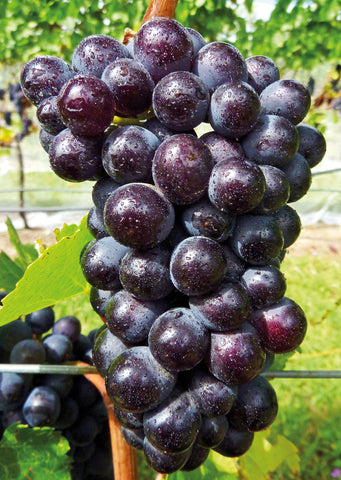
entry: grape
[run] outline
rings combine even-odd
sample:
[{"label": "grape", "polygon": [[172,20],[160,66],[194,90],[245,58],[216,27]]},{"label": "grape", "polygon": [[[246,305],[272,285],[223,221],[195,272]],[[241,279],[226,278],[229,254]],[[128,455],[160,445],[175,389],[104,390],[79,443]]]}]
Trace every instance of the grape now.
[{"label": "grape", "polygon": [[[175,130],[170,129],[163,124],[155,117],[154,117],[146,121],[143,126],[157,136],[161,142],[166,139],[174,135],[180,133]],[[196,132],[192,129],[191,131],[185,132],[194,136],[197,137],[197,136]]]},{"label": "grape", "polygon": [[57,96],[52,96],[44,99],[39,105],[37,109],[37,118],[41,127],[48,133],[53,135],[57,135],[61,131],[66,128],[62,120],[57,107]]},{"label": "grape", "polygon": [[115,417],[120,424],[120,425],[129,429],[135,429],[142,428],[143,426],[143,414],[128,412],[121,408],[116,405],[114,405],[114,411]]},{"label": "grape", "polygon": [[144,68],[142,64],[128,58],[124,58],[115,61],[109,64],[105,69],[101,78],[108,86],[113,93],[116,105],[117,114],[124,116],[135,116],[149,109],[152,103],[152,95],[155,84],[148,71]]},{"label": "grape", "polygon": [[97,402],[100,397],[97,388],[89,381],[83,376],[77,376],[74,380],[74,384],[70,396],[75,399],[79,406],[81,411],[86,411],[86,413],[89,413],[89,407],[91,407]]},{"label": "grape", "polygon": [[23,416],[30,427],[39,427],[53,425],[56,421],[60,413],[61,408],[61,404],[59,396],[52,388],[45,386],[41,386],[33,389],[28,396],[23,406]]},{"label": "grape", "polygon": [[3,412],[2,413],[1,422],[3,429],[6,429],[11,425],[18,422],[22,424],[26,424],[25,420],[22,413],[22,408],[18,407],[20,408],[18,408],[14,410],[7,410]]},{"label": "grape", "polygon": [[131,57],[126,47],[118,41],[110,36],[96,34],[98,35],[91,35],[85,38],[78,44],[73,53],[72,58],[72,65],[75,72],[79,74],[85,74],[95,76],[100,78],[104,69],[111,63],[120,58]]},{"label": "grape", "polygon": [[203,323],[209,329],[215,331],[227,331],[241,326],[246,320],[250,311],[250,300],[246,291],[240,283],[224,283],[221,287],[210,294],[198,297],[194,296],[190,298],[190,307],[193,312]]},{"label": "grape", "polygon": [[30,327],[30,329],[34,334],[39,335],[45,333],[52,328],[55,320],[55,316],[52,307],[46,307],[35,311],[25,316],[25,321],[26,325]]},{"label": "grape", "polygon": [[140,183],[132,183],[122,186],[115,190],[109,198],[106,203],[104,211],[104,219],[107,230],[118,242],[132,248],[150,248],[155,246],[162,242],[168,235],[173,228],[175,215],[172,204],[165,198],[163,194],[152,185]]},{"label": "grape", "polygon": [[268,428],[274,421],[276,417],[278,409],[277,397],[275,391],[269,382],[264,378],[259,376],[251,381],[238,387],[238,392],[237,397],[227,417],[230,424],[238,430],[256,432]]},{"label": "grape", "polygon": [[70,65],[69,65],[63,60],[55,56],[41,55],[29,60],[23,67],[21,72],[20,81],[21,87],[24,94],[33,105],[37,106],[46,98],[57,95],[64,84],[75,75]]},{"label": "grape", "polygon": [[260,168],[254,163],[246,159],[235,158],[224,160],[215,165],[210,176],[208,193],[210,201],[214,204],[216,208],[232,215],[236,215],[250,211],[258,205],[262,199],[265,191],[265,178]]},{"label": "grape", "polygon": [[[76,421],[78,417],[79,413],[79,409],[78,405],[76,401],[70,397],[67,397],[61,400],[61,406],[60,413],[56,421],[54,422],[53,427],[60,430],[69,429]],[[72,459],[76,460],[76,455],[74,454]]]},{"label": "grape", "polygon": [[287,177],[290,185],[290,195],[288,201],[289,203],[294,202],[298,200],[304,196],[308,191],[311,185],[312,179],[311,170],[309,165],[305,158],[300,154],[296,153],[289,163],[281,168]]},{"label": "grape", "polygon": [[17,364],[40,364],[45,362],[45,357],[46,357],[44,348],[38,343],[34,340],[28,339],[19,342],[14,346],[10,354],[10,363]]},{"label": "grape", "polygon": [[153,410],[144,414],[144,431],[147,438],[154,447],[168,453],[176,453],[186,451],[195,441],[201,422],[201,415],[197,410],[193,401],[186,391],[182,391],[181,389],[175,388],[175,390],[168,396],[166,400]]},{"label": "grape", "polygon": [[50,134],[44,130],[42,128],[39,133],[39,141],[42,147],[45,151],[47,153],[49,153],[49,150],[52,143],[55,137],[55,135]]},{"label": "grape", "polygon": [[207,193],[208,183],[208,179],[213,166],[212,158],[208,147],[200,140],[189,134],[178,134],[164,140],[156,151],[153,161],[152,173],[155,184],[171,202],[177,205],[185,205],[193,203],[201,198]]},{"label": "grape", "polygon": [[265,359],[265,353],[262,348],[260,340],[255,329],[246,324],[238,329],[232,330],[229,332],[211,333],[211,346],[207,361],[208,367],[212,374],[222,381],[231,385],[237,385],[248,382],[257,376],[261,371],[264,365]]},{"label": "grape", "polygon": [[139,29],[134,40],[134,56],[135,60],[143,64],[150,74],[155,82],[159,81],[163,77],[171,72],[181,70],[186,71],[190,70],[193,51],[193,46],[191,38],[184,27],[174,19],[155,17],[143,24]]},{"label": "grape", "polygon": [[321,132],[314,127],[307,124],[302,123],[296,126],[299,136],[299,146],[298,151],[306,160],[309,164],[310,168],[312,168],[318,164],[322,159],[326,151],[326,142],[324,137]]},{"label": "grape", "polygon": [[275,212],[285,205],[289,198],[290,194],[290,184],[287,176],[280,169],[270,165],[260,165],[259,167],[264,175],[265,181],[265,191],[261,202],[253,209],[252,213],[262,214],[266,214]]},{"label": "grape", "polygon": [[97,240],[90,241],[81,254],[81,265],[83,273],[86,279],[91,285],[103,290],[114,290],[120,288],[119,273],[119,265],[122,257],[126,254],[127,248],[119,243],[112,237],[108,236]]},{"label": "grape", "polygon": [[224,275],[226,258],[223,249],[220,244],[210,238],[199,236],[194,236],[186,239],[179,243],[173,252],[171,257],[170,268],[171,279],[176,288],[181,292],[187,295],[202,295],[215,289],[221,281]]},{"label": "grape", "polygon": [[213,448],[216,452],[224,456],[229,457],[238,457],[246,453],[251,446],[253,442],[254,436],[254,432],[249,432],[241,431],[230,426],[227,430],[226,434],[222,442],[218,446]]},{"label": "grape", "polygon": [[83,446],[76,446],[78,447],[73,446],[72,456],[73,460],[73,462],[85,462],[91,458],[96,448],[96,447],[95,443],[90,443],[90,444]]},{"label": "grape", "polygon": [[228,427],[228,422],[226,416],[222,415],[224,416],[206,417],[203,416],[201,420],[201,424],[196,441],[200,445],[207,448],[212,448],[220,444],[224,438]]},{"label": "grape", "polygon": [[247,67],[248,75],[248,82],[256,91],[259,95],[268,85],[280,79],[278,67],[272,59],[263,55],[257,55],[247,58],[245,61]]},{"label": "grape", "polygon": [[153,409],[168,397],[176,382],[176,375],[163,368],[153,357],[148,347],[142,346],[137,346],[126,350],[113,361],[106,375],[106,386],[107,392],[112,401],[124,409],[137,413]]},{"label": "grape", "polygon": [[193,60],[199,51],[206,43],[206,42],[202,35],[196,30],[189,27],[185,27],[186,31],[190,36],[193,44]]},{"label": "grape", "polygon": [[283,233],[284,241],[284,248],[287,248],[293,244],[297,239],[301,231],[301,221],[299,216],[296,211],[290,205],[285,205],[280,209],[273,214],[280,226]]},{"label": "grape", "polygon": [[[86,463],[85,473],[87,473],[86,478],[97,478],[97,480],[111,480],[113,477],[113,472],[112,457],[111,452],[106,449],[104,450],[101,445],[96,445],[94,453]],[[94,477],[90,476],[94,474]]]},{"label": "grape", "polygon": [[215,41],[207,44],[200,49],[194,60],[192,71],[202,79],[209,89],[211,93],[220,85],[229,82],[234,82],[236,83],[247,80],[247,71],[245,62],[241,54],[236,47],[228,43]]},{"label": "grape", "polygon": [[99,78],[88,75],[77,75],[64,85],[58,96],[57,105],[64,124],[69,127],[74,135],[93,136],[103,133],[111,123],[115,114],[115,102],[114,97],[108,86]]},{"label": "grape", "polygon": [[68,396],[72,388],[74,383],[74,379],[71,375],[61,374],[47,374],[38,376],[37,382],[38,386],[47,386],[51,388],[58,393],[59,397],[63,399]]},{"label": "grape", "polygon": [[229,244],[233,251],[244,261],[252,265],[267,265],[272,263],[280,254],[283,248],[284,240],[282,231],[274,216],[268,215],[248,215],[246,214],[237,218],[235,229],[230,239]]},{"label": "grape", "polygon": [[246,266],[242,259],[239,258],[231,249],[227,244],[222,244],[226,259],[225,273],[223,279],[224,282],[238,282],[240,279],[246,268]]},{"label": "grape", "polygon": [[296,80],[287,79],[283,79],[275,82],[266,87],[262,92],[260,96],[262,114],[272,114],[281,116],[286,118],[295,125],[301,122],[309,111],[311,100],[310,94],[306,87],[300,82]]},{"label": "grape", "polygon": [[248,320],[256,329],[262,342],[263,347],[267,352],[276,354],[290,352],[297,348],[303,342],[307,327],[307,320],[301,307],[295,302],[289,298],[285,297],[282,300],[268,307],[252,312]]},{"label": "grape", "polygon": [[102,137],[87,137],[76,135],[68,129],[65,129],[55,136],[49,150],[49,155],[50,165],[54,173],[66,181],[77,182],[97,179],[103,175],[103,168],[101,158]]},{"label": "grape", "polygon": [[24,375],[19,374],[10,372],[2,372],[0,375],[0,410],[5,411],[11,409],[15,409],[22,405],[24,402],[28,393],[29,387],[28,382]]},{"label": "grape", "polygon": [[193,236],[200,235],[208,237],[219,242],[222,242],[230,236],[233,230],[235,222],[235,217],[219,210],[206,199],[203,199],[198,202],[187,207],[183,210],[181,219],[184,226],[188,233]]},{"label": "grape", "polygon": [[271,165],[280,168],[287,164],[298,150],[299,140],[298,132],[294,125],[286,118],[274,115],[261,115],[251,132],[240,140],[246,156],[253,161],[259,164]]},{"label": "grape", "polygon": [[87,218],[87,225],[88,229],[90,232],[97,240],[104,237],[109,236],[109,234],[106,229],[104,224],[103,211],[98,208],[94,206],[89,210]]},{"label": "grape", "polygon": [[155,320],[165,309],[165,304],[158,302],[150,302],[139,300],[134,297],[128,292],[124,290],[120,290],[112,296],[107,305],[105,315],[106,323],[110,331],[124,342],[130,344],[138,344],[147,338],[149,330]]},{"label": "grape", "polygon": [[23,322],[19,319],[18,319],[4,325],[0,327],[0,356],[1,362],[5,363],[9,361],[10,353],[15,344],[21,341],[21,340],[30,339],[33,337],[31,328],[28,324]]},{"label": "grape", "polygon": [[54,325],[52,331],[53,334],[60,334],[64,335],[69,338],[71,342],[75,342],[78,338],[80,334],[81,330],[81,324],[78,318],[74,316],[64,316],[59,319]]},{"label": "grape", "polygon": [[92,198],[93,202],[98,209],[103,210],[106,202],[113,191],[121,185],[116,182],[110,177],[103,177],[98,180],[94,185],[92,191]]},{"label": "grape", "polygon": [[191,448],[191,452],[185,464],[180,470],[185,471],[191,471],[196,469],[202,465],[206,460],[210,452],[210,449],[202,446],[197,443],[195,443]]},{"label": "grape", "polygon": [[93,360],[96,367],[101,376],[105,377],[107,371],[114,359],[127,349],[127,346],[117,337],[113,335],[105,325],[102,331],[97,335],[93,349]]},{"label": "grape", "polygon": [[244,81],[239,83],[224,83],[217,88],[212,95],[209,111],[209,121],[215,131],[224,136],[231,139],[235,139],[243,136],[252,130],[256,123],[260,113],[260,102],[257,94],[253,88]]},{"label": "grape", "polygon": [[145,251],[135,250],[129,250],[122,259],[120,266],[120,280],[124,288],[139,300],[151,301],[158,300],[167,296],[173,291],[174,287],[171,281],[169,269],[170,253],[168,248],[162,244]]},{"label": "grape", "polygon": [[189,370],[202,361],[209,344],[209,336],[208,332],[201,322],[189,309],[183,308],[175,308],[167,311],[158,317],[152,325],[149,333],[148,342],[151,352],[158,362],[168,370],[175,371]]},{"label": "grape", "polygon": [[283,297],[286,290],[286,283],[284,275],[279,269],[272,265],[268,266],[258,267],[248,267],[241,278],[241,281],[248,293],[252,303],[252,307],[256,309],[267,307],[277,302]]},{"label": "grape", "polygon": [[208,89],[202,80],[190,72],[181,71],[171,73],[162,78],[157,84],[153,92],[153,109],[156,116],[166,127],[178,131],[186,131],[196,127],[205,119],[209,105],[210,97]]},{"label": "grape", "polygon": [[86,446],[92,443],[98,433],[98,426],[96,420],[92,416],[88,415],[82,415],[67,431],[71,441],[73,445],[77,446]]},{"label": "grape", "polygon": [[154,154],[160,143],[157,137],[150,131],[142,127],[132,125],[118,128],[107,136],[102,149],[102,160],[104,168],[108,175],[120,184],[135,182],[150,182],[152,177],[152,162]]},{"label": "grape", "polygon": [[99,316],[104,317],[105,315],[106,306],[114,293],[113,291],[103,290],[99,289],[95,287],[91,287],[90,292],[90,302],[93,309]]},{"label": "grape", "polygon": [[57,334],[53,334],[43,339],[43,347],[45,348],[46,356],[46,362],[56,364],[61,363],[69,359],[71,355],[72,351],[72,342],[65,335]]},{"label": "grape", "polygon": [[199,139],[204,142],[208,147],[211,153],[212,157],[215,164],[221,161],[226,160],[237,158],[244,158],[244,153],[240,143],[235,140],[226,138],[213,131],[214,132],[208,132],[204,134]]},{"label": "grape", "polygon": [[144,452],[145,458],[150,467],[156,471],[160,473],[164,473],[169,474],[181,469],[181,467],[185,465],[187,460],[189,456],[190,450],[185,451],[177,453],[173,453],[165,452],[161,450],[156,448],[145,437],[144,444]]},{"label": "grape", "polygon": [[124,438],[127,443],[127,444],[136,449],[143,450],[145,436],[144,435],[144,431],[142,427],[137,429],[133,429],[124,427],[121,427],[121,431]]}]

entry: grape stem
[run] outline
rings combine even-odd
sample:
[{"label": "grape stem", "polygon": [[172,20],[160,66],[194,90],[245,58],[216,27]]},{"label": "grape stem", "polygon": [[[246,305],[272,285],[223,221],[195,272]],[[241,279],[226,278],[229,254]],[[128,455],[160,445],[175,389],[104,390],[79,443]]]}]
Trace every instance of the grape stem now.
[{"label": "grape stem", "polygon": [[173,18],[175,14],[176,7],[179,0],[151,0],[147,9],[144,17],[142,21],[142,24],[151,19],[155,17],[164,17]]}]

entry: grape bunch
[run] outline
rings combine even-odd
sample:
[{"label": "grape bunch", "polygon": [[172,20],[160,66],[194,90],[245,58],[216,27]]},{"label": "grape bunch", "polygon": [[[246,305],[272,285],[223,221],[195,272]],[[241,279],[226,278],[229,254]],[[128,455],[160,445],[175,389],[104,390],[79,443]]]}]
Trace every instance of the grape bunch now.
[{"label": "grape bunch", "polygon": [[[216,41],[207,44],[200,34],[172,19],[157,17],[144,22],[128,46],[109,36],[92,35],[82,40],[73,52],[71,65],[56,57],[40,56],[29,61],[21,72],[21,85],[28,99],[37,107],[41,143],[48,153],[52,171],[69,182],[94,181],[92,196],[94,205],[88,213],[88,227],[95,238],[83,249],[80,260],[83,273],[91,288],[90,301],[94,310],[105,320],[93,347],[93,362],[103,377],[125,440],[134,448],[143,449],[148,464],[158,473],[195,470],[205,461],[211,449],[227,457],[238,457],[248,450],[257,431],[267,428],[275,419],[278,406],[275,390],[261,374],[275,356],[295,350],[302,342],[308,325],[304,312],[294,300],[285,296],[286,281],[280,269],[287,248],[297,240],[301,229],[300,218],[291,204],[306,195],[311,183],[311,169],[321,161],[327,147],[319,130],[303,122],[312,102],[307,88],[297,80],[281,79],[276,63],[266,56],[253,56],[245,60],[234,44]],[[198,137],[198,125],[206,131]]]},{"label": "grape bunch", "polygon": [[[7,427],[17,422],[34,427],[50,426],[61,431],[71,445],[68,453],[72,458],[72,480],[86,479],[112,480],[113,476],[112,460],[107,412],[103,401],[97,389],[83,376],[73,376],[65,374],[22,374],[3,371],[0,375],[0,430],[1,436]],[[59,364],[69,360],[80,360],[92,364],[92,347],[97,330],[90,332],[88,336],[81,333],[81,323],[76,316],[64,316],[55,321],[54,309],[49,307],[33,312],[25,317],[24,321],[18,319],[0,328],[0,362],[15,364]],[[2,299],[6,292],[0,292]]]}]

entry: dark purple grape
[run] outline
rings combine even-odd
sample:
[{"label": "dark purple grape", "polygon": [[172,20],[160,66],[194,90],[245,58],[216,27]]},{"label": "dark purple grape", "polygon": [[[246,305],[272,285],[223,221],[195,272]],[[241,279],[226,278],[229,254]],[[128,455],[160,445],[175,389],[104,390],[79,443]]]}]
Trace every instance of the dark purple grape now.
[{"label": "dark purple grape", "polygon": [[210,99],[209,91],[203,81],[198,77],[190,72],[182,71],[177,71],[169,74],[162,78],[157,84],[153,92],[153,109],[156,116],[166,127],[181,132],[185,132],[198,126],[201,122],[205,120],[209,105]]},{"label": "dark purple grape", "polygon": [[148,110],[152,103],[152,95],[155,84],[151,76],[142,64],[132,59],[126,58],[114,61],[105,68],[101,78],[108,86],[114,95],[117,114],[124,116],[135,116]]},{"label": "dark purple grape", "polygon": [[258,205],[263,197],[265,189],[265,178],[260,168],[254,163],[246,159],[234,158],[218,162],[213,169],[209,181],[208,193],[210,201],[214,204],[216,208],[232,215],[236,215],[250,211]]},{"label": "dark purple grape", "polygon": [[180,242],[173,252],[171,257],[170,268],[171,278],[173,283],[178,290],[186,295],[202,295],[215,289],[219,284],[224,276],[226,259],[223,248],[215,241],[209,238],[200,236],[192,236]]},{"label": "dark purple grape", "polygon": [[159,245],[153,248],[144,251],[138,250],[132,250],[128,251],[121,261],[120,268],[120,281],[125,289],[138,299],[148,301],[154,301],[165,297],[171,293],[174,289],[170,276],[169,268],[170,258],[170,251],[163,245]]},{"label": "dark purple grape", "polygon": [[85,470],[86,479],[90,480],[95,478],[97,480],[112,480],[114,477],[113,473],[113,469],[112,454],[110,448],[103,448],[101,444],[97,444],[94,452],[90,458],[86,463]]},{"label": "dark purple grape", "polygon": [[143,414],[128,412],[117,405],[114,405],[114,411],[115,417],[120,424],[122,426],[131,429],[135,429],[142,428],[143,426]]},{"label": "dark purple grape", "polygon": [[153,161],[153,178],[156,185],[171,202],[177,205],[185,205],[193,203],[197,201],[207,193],[209,176],[213,166],[213,161],[208,147],[200,140],[189,134],[177,134],[163,141],[155,153]]},{"label": "dark purple grape", "polygon": [[268,428],[274,421],[276,417],[278,409],[278,405],[276,393],[274,389],[271,385],[264,377],[259,376],[251,381],[238,387],[238,392],[237,397],[227,417],[230,424],[238,430],[255,432]]},{"label": "dark purple grape", "polygon": [[159,81],[163,77],[171,72],[180,70],[185,71],[190,70],[193,51],[193,46],[191,38],[184,27],[180,23],[173,19],[163,17],[155,17],[144,23],[139,29],[134,39],[134,56],[135,60],[143,64],[150,74],[155,82]]},{"label": "dark purple grape", "polygon": [[224,282],[238,282],[240,279],[246,268],[244,261],[237,256],[231,249],[227,244],[222,244],[223,249],[226,257],[226,264],[225,273],[223,279]]},{"label": "dark purple grape", "polygon": [[[75,400],[70,397],[66,397],[61,400],[61,406],[60,413],[57,419],[53,424],[53,428],[60,430],[69,429],[77,420],[79,413],[79,408],[78,404]],[[73,455],[73,459],[75,460],[75,455]]]},{"label": "dark purple grape", "polygon": [[[84,446],[77,446],[73,445],[72,448],[72,454],[73,463],[76,462],[82,462],[84,463],[91,458],[96,448],[96,447],[95,443],[91,443]],[[73,480],[73,476],[72,479]]]},{"label": "dark purple grape", "polygon": [[54,56],[42,55],[29,60],[22,68],[20,80],[21,87],[24,94],[32,104],[38,106],[42,100],[48,97],[58,95],[61,88],[66,82],[74,76],[71,66],[67,64],[63,59]]},{"label": "dark purple grape", "polygon": [[185,464],[180,470],[183,471],[191,471],[196,469],[200,467],[206,460],[207,459],[211,449],[203,447],[197,443],[195,443],[191,448],[191,452]]},{"label": "dark purple grape", "polygon": [[241,326],[246,320],[250,311],[250,300],[246,291],[240,283],[224,283],[221,287],[210,294],[202,296],[194,296],[190,298],[190,307],[193,312],[203,323],[209,329],[215,331],[227,331]]},{"label": "dark purple grape", "polygon": [[46,386],[51,388],[58,393],[59,397],[63,399],[68,396],[72,389],[74,382],[74,377],[70,375],[64,374],[45,374],[43,375],[38,375],[36,381],[38,386]]},{"label": "dark purple grape", "polygon": [[102,290],[95,287],[91,287],[90,292],[90,302],[93,309],[100,317],[104,317],[105,315],[106,306],[113,295],[115,291]]},{"label": "dark purple grape", "polygon": [[26,423],[22,412],[22,408],[20,406],[19,408],[12,410],[7,410],[3,412],[2,411],[1,421],[2,427],[5,429],[9,427],[11,425],[18,422],[23,425],[27,424]]},{"label": "dark purple grape", "polygon": [[122,408],[136,413],[143,412],[153,409],[168,397],[174,386],[176,381],[176,375],[163,368],[153,357],[148,347],[142,346],[137,346],[126,350],[113,361],[106,375],[106,386],[107,392],[111,400]]},{"label": "dark purple grape", "polygon": [[117,337],[110,332],[106,325],[105,325],[102,331],[97,335],[93,348],[93,362],[101,376],[104,378],[112,362],[123,352],[127,349],[127,346]]},{"label": "dark purple grape", "polygon": [[211,332],[211,345],[209,354],[207,360],[208,367],[212,374],[217,377],[221,381],[231,385],[238,385],[248,382],[257,376],[261,371],[264,365],[265,359],[265,353],[262,348],[260,340],[255,329],[246,324],[241,327],[229,332],[217,333]]},{"label": "dark purple grape", "polygon": [[289,205],[286,205],[273,214],[279,224],[282,230],[284,239],[284,243],[283,248],[285,249],[292,245],[296,241],[300,234],[302,226],[300,218],[297,212]]},{"label": "dark purple grape", "polygon": [[98,77],[100,78],[105,68],[114,61],[120,58],[131,57],[126,47],[117,40],[109,36],[96,34],[82,39],[75,49],[72,56],[72,65],[75,72],[79,74],[86,74]]},{"label": "dark purple grape", "polygon": [[104,142],[102,150],[102,160],[104,168],[107,174],[117,182],[121,184],[136,182],[150,182],[152,178],[152,162],[154,154],[160,143],[159,139],[150,131],[142,127],[133,125],[129,125],[118,128],[107,136]]},{"label": "dark purple grape", "polygon": [[244,261],[252,265],[267,265],[272,263],[280,254],[283,248],[284,240],[282,231],[275,217],[270,215],[249,215],[245,214],[237,218],[236,225],[231,238],[230,236],[229,244],[233,251]]},{"label": "dark purple grape", "polygon": [[67,431],[69,439],[69,443],[77,447],[82,446],[90,445],[93,441],[98,433],[99,429],[96,420],[92,416],[88,415],[80,415],[76,421]]},{"label": "dark purple grape", "polygon": [[203,199],[198,202],[185,208],[182,212],[181,220],[184,226],[190,236],[200,235],[208,237],[218,242],[222,242],[228,238],[232,233],[235,222],[235,217],[219,210],[206,199]]},{"label": "dark purple grape", "polygon": [[57,320],[54,325],[52,331],[53,334],[60,334],[64,335],[69,338],[71,342],[75,342],[78,338],[81,332],[81,322],[77,317],[73,316],[65,316]]},{"label": "dark purple grape", "polygon": [[91,233],[97,240],[104,237],[109,236],[109,234],[106,229],[104,224],[103,211],[98,208],[95,206],[89,210],[87,218],[87,225],[88,229]]},{"label": "dark purple grape", "polygon": [[[143,124],[144,128],[146,128],[157,136],[161,142],[166,139],[174,135],[180,133],[175,130],[173,130],[168,128],[164,125],[155,117],[153,117]],[[196,137],[198,136],[194,130],[189,130],[191,131],[185,132]]]},{"label": "dark purple grape", "polygon": [[143,450],[144,444],[144,439],[145,437],[143,427],[135,429],[127,428],[122,426],[121,429],[122,434],[127,444],[133,448],[140,450]]},{"label": "dark purple grape", "polygon": [[308,163],[304,157],[297,152],[287,165],[281,168],[285,174],[288,179],[290,186],[290,195],[288,201],[289,203],[294,202],[302,198],[308,191],[311,185],[312,181],[312,176],[310,167]]},{"label": "dark purple grape", "polygon": [[0,327],[0,359],[1,363],[8,363],[11,351],[15,344],[21,341],[21,340],[30,339],[33,337],[31,327],[25,322],[21,321],[21,319],[17,319],[4,325]]},{"label": "dark purple grape", "polygon": [[221,161],[238,158],[244,159],[245,155],[241,145],[238,141],[231,139],[226,138],[213,131],[203,134],[199,139],[204,142],[208,147],[211,153],[213,160],[215,164]]},{"label": "dark purple grape", "polygon": [[216,41],[207,44],[200,49],[196,57],[195,57],[192,69],[194,73],[200,77],[210,90],[212,92],[222,84],[229,82],[237,83],[241,81],[246,81],[248,75],[245,61],[238,49],[234,46],[228,43]]},{"label": "dark purple grape", "polygon": [[60,413],[61,405],[60,399],[57,393],[52,388],[44,386],[40,386],[33,389],[27,398],[23,406],[23,414],[26,421],[30,427],[39,427],[53,425],[57,419]]},{"label": "dark purple grape", "polygon": [[148,340],[149,347],[156,360],[168,370],[178,372],[184,370],[189,370],[202,361],[209,345],[209,333],[200,320],[187,308],[175,308],[167,311],[157,318],[150,329]]},{"label": "dark purple grape", "polygon": [[157,472],[162,473],[169,474],[175,472],[185,465],[190,453],[189,449],[183,452],[175,453],[167,453],[161,450],[156,448],[145,437],[144,444],[144,452],[145,458],[149,466]]},{"label": "dark purple grape", "polygon": [[122,186],[115,190],[109,198],[106,203],[104,211],[104,219],[107,230],[116,240],[122,244],[132,248],[151,248],[159,244],[166,238],[173,228],[175,216],[172,204],[167,200],[163,194],[152,185],[140,183],[132,183]]},{"label": "dark purple grape", "polygon": [[61,131],[66,128],[62,120],[57,107],[57,96],[52,96],[44,99],[39,105],[37,109],[37,118],[41,127],[47,132],[53,135],[57,135]]},{"label": "dark purple grape", "polygon": [[55,136],[49,150],[49,155],[50,165],[54,173],[66,181],[76,182],[80,182],[88,180],[94,180],[101,177],[104,172],[101,159],[101,149],[103,141],[101,137],[87,137],[75,135],[70,129],[65,129]]},{"label": "dark purple grape", "polygon": [[290,193],[290,185],[287,176],[280,169],[270,165],[260,165],[259,168],[261,169],[265,179],[265,191],[261,202],[253,209],[252,213],[261,214],[265,214],[272,213],[280,209],[288,201]]},{"label": "dark purple grape", "polygon": [[248,74],[248,78],[247,82],[253,87],[259,95],[267,86],[276,81],[280,79],[279,71],[277,66],[274,61],[270,58],[266,56],[262,55],[258,55],[247,58],[245,61],[247,68]]},{"label": "dark purple grape", "polygon": [[147,438],[154,447],[168,453],[176,453],[185,451],[193,445],[200,427],[201,420],[201,416],[197,409],[191,396],[185,391],[179,388],[175,388],[173,392],[157,407],[144,415],[144,431]]},{"label": "dark purple grape", "polygon": [[25,316],[25,321],[26,325],[30,327],[30,329],[34,334],[39,335],[43,334],[50,330],[53,326],[55,319],[55,315],[52,307],[46,307],[42,309],[37,310]]},{"label": "dark purple grape", "polygon": [[319,130],[312,126],[307,124],[302,124],[296,126],[299,136],[299,146],[298,151],[306,160],[309,164],[310,168],[312,168],[317,165],[321,161],[325,154],[326,150],[326,141],[323,135]]},{"label": "dark purple grape", "polygon": [[162,302],[149,302],[137,299],[130,293],[124,290],[120,290],[112,296],[107,305],[105,317],[107,325],[110,331],[124,342],[130,344],[138,344],[147,338],[151,326],[158,316],[166,310],[166,305]]},{"label": "dark purple grape", "polygon": [[45,362],[46,357],[44,348],[39,343],[32,339],[27,339],[19,342],[14,346],[10,354],[10,363],[17,364],[41,364]]},{"label": "dark purple grape", "polygon": [[47,153],[49,153],[49,150],[52,143],[55,137],[55,135],[50,134],[44,130],[42,128],[39,133],[39,141],[42,147],[45,151]]},{"label": "dark purple grape", "polygon": [[114,290],[120,288],[119,273],[119,266],[121,259],[127,251],[126,247],[120,244],[113,238],[109,236],[98,240],[94,240],[88,243],[82,252],[80,260],[83,273],[86,279],[91,285],[103,290]]},{"label": "dark purple grape", "polygon": [[267,352],[277,354],[289,352],[297,348],[303,341],[307,328],[307,321],[304,313],[301,307],[295,302],[289,298],[285,297],[282,300],[270,306],[260,310],[255,310],[250,316],[248,321],[256,328],[262,343],[263,347]]},{"label": "dark purple grape", "polygon": [[301,122],[309,111],[311,100],[310,94],[307,88],[299,81],[290,79],[282,79],[272,83],[263,90],[260,96],[262,115],[278,115],[286,118],[295,125]]},{"label": "dark purple grape", "polygon": [[57,334],[52,334],[44,339],[42,344],[45,350],[46,354],[46,361],[49,363],[58,364],[66,361],[70,358],[72,351],[72,342],[65,335]]},{"label": "dark purple grape", "polygon": [[237,388],[222,382],[201,366],[199,366],[194,369],[189,382],[188,389],[200,413],[208,417],[213,417],[225,415],[230,411],[237,394]]},{"label": "dark purple grape", "polygon": [[251,446],[253,442],[254,436],[254,432],[247,432],[238,430],[230,426],[227,430],[226,434],[222,442],[218,446],[213,448],[213,450],[222,455],[226,457],[238,457],[246,453]]},{"label": "dark purple grape", "polygon": [[286,282],[283,273],[276,267],[272,265],[259,267],[248,267],[241,278],[241,281],[248,293],[251,300],[252,307],[256,309],[263,308],[273,304],[280,300],[284,296],[286,289]]},{"label": "dark purple grape", "polygon": [[92,198],[93,202],[97,208],[103,211],[106,202],[113,191],[121,185],[116,182],[110,177],[105,176],[97,181],[94,185],[92,191]]},{"label": "dark purple grape", "polygon": [[202,47],[205,46],[206,42],[202,35],[196,30],[189,27],[185,27],[186,31],[190,36],[193,44],[193,60],[197,54]]},{"label": "dark purple grape", "polygon": [[111,124],[115,114],[115,102],[114,97],[108,86],[100,79],[96,77],[88,75],[77,75],[64,85],[58,96],[57,102],[58,108],[64,124],[76,135],[91,136],[95,136],[104,132],[107,127]]},{"label": "dark purple grape", "polygon": [[258,164],[265,164],[272,165],[279,168],[287,164],[297,151],[299,142],[298,132],[294,125],[286,118],[274,115],[262,115],[258,120],[252,131],[245,136],[241,141],[242,146],[247,157]]},{"label": "dark purple grape", "polygon": [[212,95],[209,111],[209,121],[214,130],[218,133],[230,139],[235,139],[243,136],[252,130],[256,123],[260,113],[260,103],[258,95],[252,87],[244,81],[239,83],[224,83],[217,88]]},{"label": "dark purple grape", "polygon": [[29,383],[25,375],[21,375],[13,372],[2,372],[0,375],[0,410],[5,411],[15,409],[24,403],[29,391]]},{"label": "dark purple grape", "polygon": [[101,398],[99,392],[95,386],[88,380],[83,376],[80,375],[74,378],[74,384],[70,396],[76,400],[80,408],[80,410],[88,412],[90,407],[92,407]]},{"label": "dark purple grape", "polygon": [[201,424],[196,441],[201,446],[208,448],[212,448],[220,444],[224,438],[228,427],[228,423],[227,419],[225,415],[221,416],[210,417],[202,416]]}]

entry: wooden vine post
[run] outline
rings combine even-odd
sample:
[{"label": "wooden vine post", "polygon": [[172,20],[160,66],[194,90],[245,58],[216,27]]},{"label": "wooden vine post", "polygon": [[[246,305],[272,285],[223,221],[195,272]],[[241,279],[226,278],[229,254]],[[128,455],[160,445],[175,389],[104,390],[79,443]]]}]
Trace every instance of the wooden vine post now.
[{"label": "wooden vine post", "polygon": [[[113,461],[113,467],[115,480],[138,480],[138,474],[136,450],[130,447],[125,441],[121,431],[121,427],[114,415],[114,407],[107,394],[104,379],[98,374],[85,374],[85,376],[98,390],[102,397],[108,413],[108,417],[110,432]],[[148,7],[141,24],[155,17],[164,17],[173,18],[174,16],[178,0],[151,0]],[[156,475],[155,480],[160,480],[166,477],[160,473]],[[83,363],[77,362],[78,365],[87,365]],[[130,37],[133,35],[127,35]]]}]

